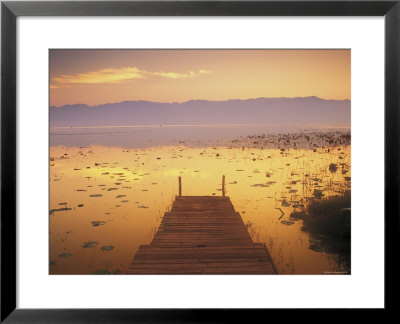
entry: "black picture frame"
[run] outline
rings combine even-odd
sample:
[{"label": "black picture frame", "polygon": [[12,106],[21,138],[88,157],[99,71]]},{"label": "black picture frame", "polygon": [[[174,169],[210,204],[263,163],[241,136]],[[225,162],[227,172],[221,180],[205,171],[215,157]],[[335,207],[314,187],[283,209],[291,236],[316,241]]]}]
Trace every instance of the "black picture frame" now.
[{"label": "black picture frame", "polygon": [[16,289],[16,165],[17,161],[16,120],[16,48],[17,40],[16,19],[20,16],[384,16],[385,24],[385,189],[385,310],[395,309],[397,305],[394,293],[399,280],[394,263],[398,255],[396,240],[399,234],[399,161],[400,151],[399,140],[400,118],[400,0],[387,1],[284,1],[100,1],[28,1],[5,1],[1,3],[1,322],[12,323],[85,323],[94,322],[109,323],[150,322],[233,322],[243,315],[256,319],[265,316],[265,310],[239,310],[217,309],[211,310],[173,309],[16,309]]}]

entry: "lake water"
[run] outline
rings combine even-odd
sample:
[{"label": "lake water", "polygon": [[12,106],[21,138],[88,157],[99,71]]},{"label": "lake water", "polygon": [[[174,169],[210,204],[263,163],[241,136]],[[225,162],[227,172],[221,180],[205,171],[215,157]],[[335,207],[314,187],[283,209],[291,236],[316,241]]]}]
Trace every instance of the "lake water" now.
[{"label": "lake water", "polygon": [[[351,147],[349,143],[349,127],[345,125],[275,125],[173,126],[157,125],[149,127],[67,128],[51,128],[50,136],[50,274],[62,274],[123,273],[131,262],[139,246],[150,243],[162,219],[164,212],[168,211],[178,191],[178,176],[182,177],[183,195],[221,195],[222,174],[226,176],[226,193],[241,216],[254,242],[265,243],[280,274],[315,274],[343,271],[343,265],[337,255],[311,248],[315,242],[302,228],[304,221],[291,219],[289,214],[304,207],[315,195],[316,190],[322,192],[324,198],[342,194],[351,188]],[[330,170],[330,164],[338,165],[338,170]]]}]

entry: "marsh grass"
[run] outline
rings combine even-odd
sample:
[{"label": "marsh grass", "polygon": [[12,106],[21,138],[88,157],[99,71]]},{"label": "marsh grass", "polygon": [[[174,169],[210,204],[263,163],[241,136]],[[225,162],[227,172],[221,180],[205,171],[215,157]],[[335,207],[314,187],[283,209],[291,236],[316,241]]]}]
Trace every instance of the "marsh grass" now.
[{"label": "marsh grass", "polygon": [[351,268],[350,259],[351,249],[350,251],[351,233],[351,191],[347,191],[342,195],[319,200],[314,198],[307,207],[305,213],[297,213],[293,216],[303,219],[303,225],[302,230],[310,234],[310,249],[320,252],[332,253],[338,255],[340,265],[349,273]]}]

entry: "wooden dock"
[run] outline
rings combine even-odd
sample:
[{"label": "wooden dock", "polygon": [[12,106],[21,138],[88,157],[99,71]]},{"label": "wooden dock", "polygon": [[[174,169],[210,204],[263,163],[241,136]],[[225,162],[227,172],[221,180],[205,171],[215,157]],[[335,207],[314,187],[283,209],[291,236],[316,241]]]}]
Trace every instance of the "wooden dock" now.
[{"label": "wooden dock", "polygon": [[239,213],[235,211],[229,197],[205,196],[177,196],[173,204],[170,212],[166,212],[158,230],[150,245],[144,245],[140,246],[131,264],[126,273],[131,274],[277,274],[267,249],[263,244],[253,242],[247,230]]}]

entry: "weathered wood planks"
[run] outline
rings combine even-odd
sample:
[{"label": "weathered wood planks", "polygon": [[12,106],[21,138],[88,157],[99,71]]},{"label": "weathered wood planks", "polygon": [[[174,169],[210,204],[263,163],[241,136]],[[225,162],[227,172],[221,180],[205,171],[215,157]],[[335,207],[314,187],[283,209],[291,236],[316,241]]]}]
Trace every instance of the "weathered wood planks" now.
[{"label": "weathered wood planks", "polygon": [[177,196],[170,211],[165,213],[159,228],[150,245],[140,246],[130,266],[126,272],[128,274],[275,274],[276,272],[265,246],[259,243],[253,243],[240,215],[234,209],[229,197],[201,196]]}]

